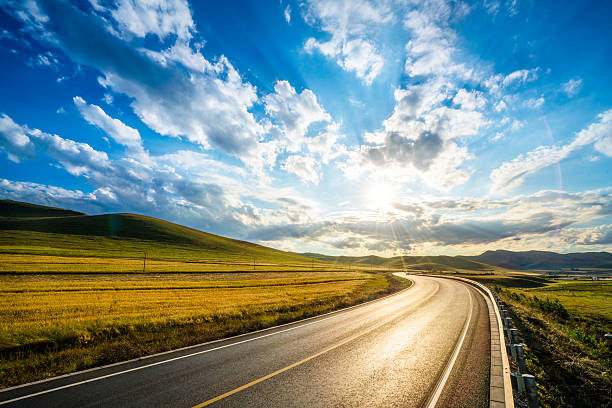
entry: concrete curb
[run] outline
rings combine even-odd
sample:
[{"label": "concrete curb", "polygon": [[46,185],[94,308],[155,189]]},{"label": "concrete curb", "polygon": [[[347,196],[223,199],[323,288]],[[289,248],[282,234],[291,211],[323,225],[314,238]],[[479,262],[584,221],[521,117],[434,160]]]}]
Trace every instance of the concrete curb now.
[{"label": "concrete curb", "polygon": [[432,276],[462,281],[476,287],[487,295],[485,298],[489,311],[491,339],[491,356],[490,379],[490,408],[514,408],[514,402],[509,361],[504,340],[503,324],[500,312],[492,292],[489,288],[475,281],[464,278],[441,275],[429,275]]}]

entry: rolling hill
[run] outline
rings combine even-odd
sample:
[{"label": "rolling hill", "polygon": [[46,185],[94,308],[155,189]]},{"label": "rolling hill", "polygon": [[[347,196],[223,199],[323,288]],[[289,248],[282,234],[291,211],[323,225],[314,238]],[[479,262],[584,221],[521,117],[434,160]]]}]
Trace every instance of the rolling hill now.
[{"label": "rolling hill", "polygon": [[57,208],[10,200],[0,200],[0,217],[17,217],[21,218],[34,217],[40,218],[45,217],[77,216],[85,214],[79,212]]},{"label": "rolling hill", "polygon": [[591,268],[612,269],[612,254],[607,252],[593,252],[561,254],[553,252],[541,251],[532,251],[516,252],[501,250],[487,251],[480,255],[476,256],[465,256],[459,257],[464,259],[479,262],[511,269],[519,269],[523,270],[532,269],[539,269],[548,270],[574,268]]},{"label": "rolling hill", "polygon": [[372,265],[376,267],[380,267],[394,269],[419,269],[430,270],[463,269],[481,271],[492,270],[491,266],[487,265],[483,263],[459,257],[443,256],[400,256],[389,258],[380,257],[371,255],[358,257],[354,256],[332,256],[313,253],[304,253],[300,255],[320,260],[363,265]]},{"label": "rolling hill", "polygon": [[195,259],[219,259],[236,258],[275,262],[292,262],[309,263],[310,260],[294,253],[286,252],[244,241],[236,240],[208,233],[152,217],[135,214],[118,214],[88,215],[73,211],[8,200],[0,200],[0,250],[6,252],[8,247],[19,249],[26,253],[30,250],[40,253],[58,254],[54,249],[63,249],[73,255],[78,251],[85,255],[115,256],[122,251],[129,257],[132,251],[142,256],[142,251],[149,251],[151,255],[159,252],[163,258],[172,258],[174,254]]}]

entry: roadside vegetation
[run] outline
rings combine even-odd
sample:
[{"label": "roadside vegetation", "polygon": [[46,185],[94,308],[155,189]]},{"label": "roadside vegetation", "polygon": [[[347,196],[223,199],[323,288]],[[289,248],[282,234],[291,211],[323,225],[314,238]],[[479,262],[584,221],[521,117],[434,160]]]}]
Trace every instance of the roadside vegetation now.
[{"label": "roadside vegetation", "polygon": [[3,275],[0,280],[0,385],[4,387],[128,359],[255,330],[323,313],[369,300],[408,287],[410,282],[392,275],[357,272],[345,273],[311,273],[213,274],[180,274],[168,279],[167,275],[132,274],[96,275]]},{"label": "roadside vegetation", "polygon": [[612,347],[605,342],[604,334],[612,332],[612,281],[551,281],[532,273],[512,273],[498,276],[469,276],[494,289],[504,302],[509,305],[512,318],[526,347],[527,369],[536,376],[541,406],[545,408],[562,407],[612,407]]}]

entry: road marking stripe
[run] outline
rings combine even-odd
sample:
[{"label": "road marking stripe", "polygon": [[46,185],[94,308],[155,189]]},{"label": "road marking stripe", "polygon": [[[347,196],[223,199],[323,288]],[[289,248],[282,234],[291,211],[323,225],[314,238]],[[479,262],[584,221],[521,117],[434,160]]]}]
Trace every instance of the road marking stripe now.
[{"label": "road marking stripe", "polygon": [[401,311],[391,317],[373,326],[365,331],[352,336],[344,340],[321,351],[299,361],[278,370],[225,393],[213,398],[194,406],[193,408],[201,408],[209,405],[241,391],[275,376],[307,362],[337,348],[350,342],[371,332],[392,321],[398,317],[406,313],[406,311]]},{"label": "road marking stripe", "polygon": [[470,302],[469,313],[465,323],[461,334],[460,339],[456,346],[452,356],[448,362],[444,373],[437,385],[434,394],[430,397],[429,402],[427,405],[427,408],[435,408],[436,405],[444,387],[449,377],[453,367],[458,357],[459,353],[464,341],[471,321],[473,305],[473,300],[472,295],[469,289],[465,285],[464,287],[469,295]]},{"label": "road marking stripe", "polygon": [[[346,315],[344,313],[336,313],[332,315],[306,323],[297,325],[289,328],[236,342],[213,348],[153,363],[101,376],[53,388],[3,401],[0,401],[0,405],[5,405],[13,402],[30,398],[41,395],[73,387],[132,372],[159,365],[207,353],[260,339],[301,328],[327,320],[340,316]],[[380,305],[382,305],[393,296],[371,301],[374,303],[380,300]],[[366,305],[364,304],[353,306],[344,310],[355,308],[356,310],[360,310],[359,306]],[[411,288],[415,286],[413,284]]]},{"label": "road marking stripe", "polygon": [[[402,310],[365,331],[350,337],[317,353],[274,372],[259,378],[239,387],[213,398],[192,407],[193,408],[201,408],[209,405],[241,391],[275,376],[307,362],[326,353],[352,341],[373,331],[394,320],[398,317],[408,312],[408,310]],[[439,290],[439,283],[435,290],[425,298],[418,302],[417,305],[421,305],[425,303],[434,296],[436,295]]]}]

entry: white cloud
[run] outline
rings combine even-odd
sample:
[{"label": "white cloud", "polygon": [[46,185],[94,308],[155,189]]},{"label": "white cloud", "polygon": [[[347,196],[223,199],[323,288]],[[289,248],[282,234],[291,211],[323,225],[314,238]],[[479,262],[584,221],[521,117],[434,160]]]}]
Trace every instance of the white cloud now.
[{"label": "white cloud", "polygon": [[320,180],[319,171],[320,170],[319,166],[313,157],[297,155],[293,155],[288,157],[281,167],[283,170],[296,175],[304,182],[309,182],[314,184],[318,184]]},{"label": "white cloud", "polygon": [[539,96],[541,97],[535,98],[531,98],[525,101],[525,105],[529,108],[534,109],[538,109],[542,107],[545,102],[545,101],[544,97]]},{"label": "white cloud", "polygon": [[576,78],[578,79],[571,79],[561,85],[561,87],[562,91],[566,93],[569,98],[572,98],[576,96],[580,91],[582,87],[583,82],[581,78]]},{"label": "white cloud", "polygon": [[331,117],[319,104],[315,95],[310,89],[304,89],[301,93],[297,93],[288,81],[277,81],[274,87],[275,92],[267,95],[263,98],[266,112],[280,124],[281,131],[286,140],[287,149],[293,152],[298,151],[301,147],[309,127],[313,123],[323,121],[330,121]]},{"label": "white cloud", "polygon": [[490,189],[491,193],[503,192],[517,187],[523,183],[525,177],[566,158],[574,151],[593,142],[596,150],[608,156],[612,156],[612,109],[598,115],[598,122],[593,123],[586,128],[577,133],[575,138],[571,143],[561,146],[541,146],[525,154],[521,154],[512,160],[502,164],[491,172],[490,177],[492,184]]},{"label": "white cloud", "polygon": [[527,122],[516,119],[515,118],[512,122],[510,129],[510,130],[514,132],[519,130],[525,126]]},{"label": "white cloud", "polygon": [[502,100],[500,100],[494,107],[494,108],[496,112],[500,112],[507,109],[507,107],[506,103]]},{"label": "white cloud", "polygon": [[512,89],[517,87],[517,84],[523,86],[538,79],[538,73],[540,68],[538,67],[531,69],[522,69],[514,71],[506,75],[500,73],[489,76],[482,81],[483,85],[493,94],[499,96],[503,96],[502,91],[506,88]]},{"label": "white cloud", "polygon": [[457,93],[453,99],[453,103],[460,106],[462,109],[471,111],[476,110],[482,110],[486,104],[486,100],[481,92],[477,91],[468,91],[465,89],[460,89]]},{"label": "white cloud", "polygon": [[37,129],[31,129],[17,124],[8,115],[3,115],[0,121],[0,138],[1,146],[7,153],[11,160],[18,162],[22,159],[35,158],[36,148],[44,151],[49,157],[56,160],[70,173],[75,176],[84,175],[89,175],[93,172],[106,172],[110,167],[110,162],[106,153],[95,150],[90,145],[43,132]]},{"label": "white cloud", "polygon": [[[541,191],[534,194],[505,200],[470,198],[459,199],[423,197],[410,201],[396,203],[385,212],[367,212],[347,209],[332,217],[322,218],[308,224],[291,224],[263,227],[252,232],[252,236],[273,243],[289,240],[303,244],[311,240],[328,245],[328,248],[354,249],[356,253],[373,252],[381,254],[414,250],[418,253],[423,250],[465,253],[482,251],[492,247],[509,248],[521,250],[535,246],[546,247],[553,245],[565,249],[569,246],[567,238],[576,238],[585,230],[571,226],[596,220],[611,215],[610,189],[573,193],[558,191]],[[582,239],[587,245],[596,245],[609,239],[608,228],[601,231],[593,231]]]},{"label": "white cloud", "polygon": [[[111,11],[112,16],[118,24],[119,29],[124,33],[128,33],[142,38],[149,34],[154,34],[161,40],[172,34],[177,35],[179,39],[184,40],[191,38],[191,33],[195,28],[188,3],[184,0],[119,0]],[[96,1],[92,1],[97,10],[101,10],[102,6]]]},{"label": "white cloud", "polygon": [[499,11],[500,6],[500,2],[496,1],[484,0],[483,5],[487,12],[495,16]]},{"label": "white cloud", "polygon": [[440,75],[454,73],[460,73],[467,74],[462,65],[454,63],[453,59],[455,35],[454,31],[450,30],[440,19],[439,13],[445,15],[449,13],[447,5],[442,5],[439,9],[415,10],[408,13],[404,20],[405,27],[411,31],[412,37],[406,46],[407,56],[405,70],[410,76],[429,75],[435,74]]},{"label": "white cloud", "polygon": [[24,159],[30,159],[35,157],[35,147],[29,136],[30,130],[22,127],[15,123],[10,117],[4,114],[0,118],[0,149],[4,151],[10,160],[17,163]]},{"label": "white cloud", "polygon": [[87,104],[84,99],[79,96],[76,96],[72,99],[82,116],[86,121],[102,130],[118,144],[128,147],[135,154],[144,154],[140,133],[135,129],[126,125],[118,119],[112,118],[105,113],[99,106],[91,104]]},{"label": "white cloud", "polygon": [[535,81],[538,77],[537,73],[540,68],[536,68],[528,70],[526,69],[517,70],[507,75],[503,78],[502,83],[505,86],[509,86],[513,84],[518,83],[523,85],[529,82]]},{"label": "white cloud", "polygon": [[290,5],[286,5],[288,6],[284,9],[284,16],[287,23],[290,24],[291,20],[291,9]]},{"label": "white cloud", "polygon": [[490,138],[490,140],[495,141],[501,140],[504,136],[504,133],[500,132],[498,132]]},{"label": "white cloud", "polygon": [[310,138],[306,141],[306,146],[309,152],[319,155],[323,164],[327,164],[332,160],[343,154],[345,149],[344,145],[339,144],[338,140],[342,137],[339,133],[339,124],[335,123],[331,123],[326,127],[325,131],[320,132],[317,136]]},{"label": "white cloud", "polygon": [[384,60],[378,48],[372,40],[374,30],[392,19],[391,8],[382,2],[373,3],[365,0],[309,0],[306,12],[305,19],[312,24],[319,24],[322,30],[331,34],[332,38],[328,41],[322,42],[310,37],[305,44],[305,50],[310,52],[317,50],[327,57],[334,58],[338,64],[347,71],[353,72],[368,85],[380,74],[384,64]]},{"label": "white cloud", "polygon": [[[149,2],[122,2],[107,9],[95,2],[96,8],[105,18],[92,14],[86,15],[71,4],[63,2],[51,6],[42,2],[38,13],[45,18],[34,16],[25,6],[16,11],[15,15],[28,25],[29,30],[38,33],[38,38],[62,49],[76,63],[96,68],[103,73],[98,82],[113,92],[125,94],[132,99],[131,106],[142,122],[161,135],[185,138],[206,148],[214,148],[242,159],[254,153],[259,139],[267,130],[249,111],[258,100],[256,88],[244,80],[224,56],[220,56],[211,64],[199,51],[201,44],[191,44],[193,23],[188,5],[183,1],[155,1]],[[168,46],[159,51],[143,48],[136,49],[123,39],[127,34],[138,36],[152,34],[165,39],[164,44]],[[114,23],[123,33],[118,37],[112,29]],[[139,18],[129,17],[137,12]],[[97,47],[90,47],[93,41]]]}]

